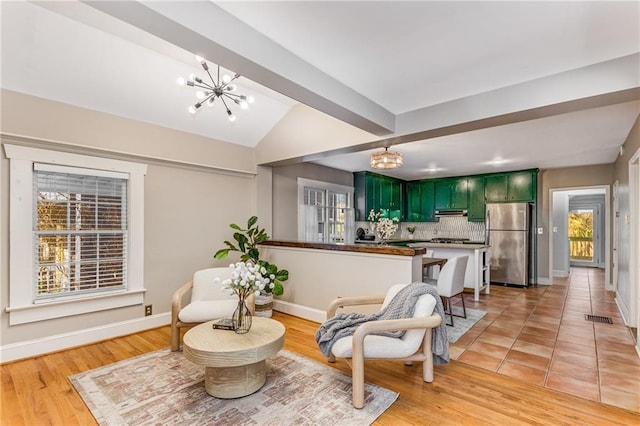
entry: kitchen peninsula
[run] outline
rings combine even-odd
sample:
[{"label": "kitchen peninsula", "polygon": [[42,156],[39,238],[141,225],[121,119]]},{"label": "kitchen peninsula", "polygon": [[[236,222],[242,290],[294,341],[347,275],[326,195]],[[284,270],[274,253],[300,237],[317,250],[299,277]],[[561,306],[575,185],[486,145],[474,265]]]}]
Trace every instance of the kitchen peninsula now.
[{"label": "kitchen peninsula", "polygon": [[325,319],[325,311],[329,303],[337,297],[368,295],[383,295],[394,284],[422,281],[422,258],[427,249],[420,247],[402,247],[387,245],[310,243],[293,241],[278,241],[270,240],[260,245],[261,257],[289,271],[289,279],[285,284],[285,294],[274,301],[274,307],[280,311],[322,323]]},{"label": "kitchen peninsula", "polygon": [[433,256],[439,258],[444,258],[448,259],[460,256],[468,256],[469,258],[465,275],[465,288],[474,288],[474,300],[479,301],[480,292],[484,290],[485,294],[489,294],[490,290],[490,276],[489,253],[490,246],[483,243],[466,243],[462,244],[450,243],[421,242],[408,245],[413,248],[423,248],[433,250]]}]

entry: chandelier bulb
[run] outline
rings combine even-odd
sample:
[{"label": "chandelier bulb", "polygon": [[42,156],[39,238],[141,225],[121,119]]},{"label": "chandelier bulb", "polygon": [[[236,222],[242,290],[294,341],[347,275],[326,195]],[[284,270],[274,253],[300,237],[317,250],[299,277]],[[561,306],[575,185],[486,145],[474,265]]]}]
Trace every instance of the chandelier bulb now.
[{"label": "chandelier bulb", "polygon": [[188,111],[191,115],[195,115],[197,111],[195,107],[194,106],[190,106],[188,107]]},{"label": "chandelier bulb", "polygon": [[229,75],[225,74],[222,78],[222,82],[226,84],[230,82],[231,81],[231,77]]},{"label": "chandelier bulb", "polygon": [[250,104],[252,104],[254,101],[254,97],[252,96],[248,96],[247,98],[247,102]]},{"label": "chandelier bulb", "polygon": [[205,98],[206,96],[205,92],[201,91],[197,91],[199,92],[196,92],[196,97],[201,100]]},{"label": "chandelier bulb", "polygon": [[198,55],[195,55],[196,60],[200,63],[204,62],[204,58]]},{"label": "chandelier bulb", "polygon": [[238,87],[234,84],[229,84],[231,85],[227,85],[225,88],[226,91],[230,91],[231,92],[236,90],[237,88]]},{"label": "chandelier bulb", "polygon": [[230,122],[234,122],[236,120],[236,116],[228,109],[227,110],[228,118]]},{"label": "chandelier bulb", "polygon": [[186,84],[186,80],[182,77],[179,77],[177,80],[178,85],[183,86],[187,85]]},{"label": "chandelier bulb", "polygon": [[245,101],[241,101],[240,104],[241,109],[245,110],[248,109],[248,103]]},{"label": "chandelier bulb", "polygon": [[212,107],[214,105],[215,97],[211,97],[207,102],[207,106],[210,107]]}]

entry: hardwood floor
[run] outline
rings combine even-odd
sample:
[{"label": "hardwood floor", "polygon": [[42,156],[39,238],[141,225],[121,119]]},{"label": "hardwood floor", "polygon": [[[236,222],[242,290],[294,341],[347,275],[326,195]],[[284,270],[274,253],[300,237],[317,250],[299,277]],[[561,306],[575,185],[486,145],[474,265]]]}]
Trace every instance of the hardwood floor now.
[{"label": "hardwood floor", "polygon": [[[376,420],[376,425],[477,424],[508,425],[531,424],[566,425],[590,424],[623,425],[640,424],[640,413],[580,398],[454,361],[448,365],[435,367],[435,381],[431,384],[423,383],[420,365],[406,366],[401,362],[366,362],[365,379],[400,393],[398,400]],[[0,424],[5,425],[90,425],[95,423],[91,413],[69,382],[67,376],[169,346],[170,332],[168,326],[35,358],[1,365]],[[287,327],[285,349],[326,364],[316,346],[314,336],[318,324],[276,312],[273,316]],[[344,360],[328,365],[350,374],[350,369]]]}]

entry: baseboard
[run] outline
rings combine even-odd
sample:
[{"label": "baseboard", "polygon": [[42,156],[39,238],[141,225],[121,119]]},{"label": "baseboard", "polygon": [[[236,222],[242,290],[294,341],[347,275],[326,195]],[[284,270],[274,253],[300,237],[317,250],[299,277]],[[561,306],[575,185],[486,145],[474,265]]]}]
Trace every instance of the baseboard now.
[{"label": "baseboard", "polygon": [[621,304],[619,300],[617,293],[615,298],[614,298],[616,305],[625,325],[625,326],[629,326],[630,322],[629,321],[629,312],[624,305]]},{"label": "baseboard", "polygon": [[569,277],[570,274],[569,271],[563,270],[553,270],[553,274],[552,272],[553,277],[559,277],[564,278]]},{"label": "baseboard", "polygon": [[539,285],[552,285],[553,283],[553,281],[547,277],[538,277],[537,280],[536,284]]},{"label": "baseboard", "polygon": [[[92,343],[170,324],[171,316],[170,312],[153,315],[109,324],[102,326],[79,330],[72,332],[48,336],[43,338],[36,339],[0,346],[0,363],[8,362],[41,355]],[[167,345],[171,344],[168,340]]]},{"label": "baseboard", "polygon": [[277,311],[295,316],[312,321],[320,323],[324,322],[326,319],[326,312],[318,309],[296,304],[289,302],[274,299],[274,305],[273,309]]}]

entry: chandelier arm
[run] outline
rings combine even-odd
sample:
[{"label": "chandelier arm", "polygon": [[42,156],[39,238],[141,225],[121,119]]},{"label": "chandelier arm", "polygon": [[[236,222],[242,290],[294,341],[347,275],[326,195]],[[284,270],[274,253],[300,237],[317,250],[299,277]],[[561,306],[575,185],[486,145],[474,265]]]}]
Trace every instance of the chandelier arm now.
[{"label": "chandelier arm", "polygon": [[231,99],[234,100],[233,97],[238,98],[240,99],[243,95],[233,93],[225,92],[224,91],[223,96],[227,96]]},{"label": "chandelier arm", "polygon": [[196,87],[212,91],[215,88],[203,82],[204,83],[200,84],[194,83],[193,87]]},{"label": "chandelier arm", "polygon": [[227,111],[231,111],[230,110],[228,106],[225,101],[223,96],[219,96],[219,100],[220,98],[221,100],[222,101],[224,105],[227,110]]}]

